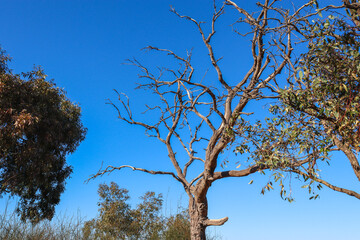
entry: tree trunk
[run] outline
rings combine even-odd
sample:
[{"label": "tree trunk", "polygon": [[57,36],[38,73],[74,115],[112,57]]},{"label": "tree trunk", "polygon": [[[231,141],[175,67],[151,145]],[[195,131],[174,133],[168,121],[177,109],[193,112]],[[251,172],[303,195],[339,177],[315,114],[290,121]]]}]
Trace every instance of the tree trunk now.
[{"label": "tree trunk", "polygon": [[207,225],[206,226],[207,212],[207,203],[206,199],[202,202],[197,202],[195,198],[190,196],[189,203],[190,227],[191,231],[191,240],[206,240],[206,236],[205,232]]}]

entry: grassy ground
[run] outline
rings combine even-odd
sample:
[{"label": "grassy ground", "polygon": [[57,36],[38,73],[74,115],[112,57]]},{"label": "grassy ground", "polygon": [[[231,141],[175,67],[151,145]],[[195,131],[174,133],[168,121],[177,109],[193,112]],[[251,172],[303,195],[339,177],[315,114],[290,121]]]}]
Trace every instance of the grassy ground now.
[{"label": "grassy ground", "polygon": [[22,222],[19,217],[15,214],[8,214],[6,210],[0,217],[0,239],[3,240],[83,240],[82,232],[83,222],[80,218],[69,218],[65,217],[60,219],[55,219],[55,221],[44,221],[41,223],[34,226],[31,224]]}]

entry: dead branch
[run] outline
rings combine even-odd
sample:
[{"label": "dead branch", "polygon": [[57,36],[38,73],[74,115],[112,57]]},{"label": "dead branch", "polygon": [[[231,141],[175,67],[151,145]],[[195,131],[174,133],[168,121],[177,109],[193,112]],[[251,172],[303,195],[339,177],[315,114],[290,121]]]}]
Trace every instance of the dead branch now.
[{"label": "dead branch", "polygon": [[93,179],[103,176],[105,174],[109,174],[116,170],[120,170],[124,168],[129,168],[133,170],[134,171],[139,171],[155,175],[170,175],[178,181],[182,183],[183,183],[180,178],[177,177],[173,172],[157,171],[140,168],[138,168],[128,165],[124,165],[117,167],[111,166],[107,166],[104,170],[100,170],[95,174],[91,176],[90,177],[87,181],[88,182]]}]

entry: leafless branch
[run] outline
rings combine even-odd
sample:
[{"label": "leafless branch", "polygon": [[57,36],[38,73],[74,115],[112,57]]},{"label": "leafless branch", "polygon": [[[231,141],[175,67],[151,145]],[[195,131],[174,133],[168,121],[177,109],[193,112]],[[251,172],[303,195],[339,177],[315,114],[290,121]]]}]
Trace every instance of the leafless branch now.
[{"label": "leafless branch", "polygon": [[170,175],[177,180],[177,181],[182,182],[173,172],[157,171],[149,170],[141,168],[137,168],[129,165],[124,165],[117,167],[111,166],[107,166],[104,170],[100,170],[95,174],[91,176],[90,177],[87,181],[87,182],[98,177],[100,177],[104,175],[105,174],[109,174],[116,170],[120,170],[124,168],[129,168],[133,170],[134,171],[139,171],[155,175]]}]

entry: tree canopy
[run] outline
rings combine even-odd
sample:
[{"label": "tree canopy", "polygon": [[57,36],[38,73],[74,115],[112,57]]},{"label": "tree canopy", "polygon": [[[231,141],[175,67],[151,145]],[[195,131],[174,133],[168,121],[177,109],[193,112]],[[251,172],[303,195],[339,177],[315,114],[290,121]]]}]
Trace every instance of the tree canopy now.
[{"label": "tree canopy", "polygon": [[29,72],[18,74],[12,73],[8,66],[9,58],[2,49],[0,55],[0,194],[6,193],[20,198],[17,210],[21,215],[23,220],[28,219],[34,222],[44,219],[51,219],[54,214],[54,207],[59,203],[61,194],[65,189],[65,180],[70,176],[72,169],[66,162],[66,156],[75,151],[80,142],[84,139],[86,131],[80,120],[80,107],[70,101],[65,95],[65,91],[59,88],[51,81],[47,81],[44,71],[39,67]]}]

